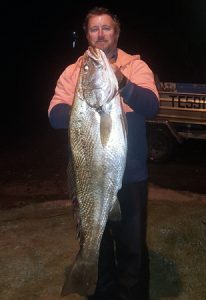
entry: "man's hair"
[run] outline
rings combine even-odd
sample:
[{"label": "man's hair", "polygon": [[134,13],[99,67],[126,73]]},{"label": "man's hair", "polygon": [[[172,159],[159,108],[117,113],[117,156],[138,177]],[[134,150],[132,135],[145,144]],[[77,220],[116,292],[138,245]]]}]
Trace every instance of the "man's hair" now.
[{"label": "man's hair", "polygon": [[94,16],[104,15],[109,15],[111,17],[115,24],[117,32],[119,33],[120,31],[120,23],[118,17],[114,14],[108,9],[103,7],[94,7],[94,8],[90,10],[87,14],[83,23],[83,28],[86,34],[88,30],[88,23],[90,18]]}]

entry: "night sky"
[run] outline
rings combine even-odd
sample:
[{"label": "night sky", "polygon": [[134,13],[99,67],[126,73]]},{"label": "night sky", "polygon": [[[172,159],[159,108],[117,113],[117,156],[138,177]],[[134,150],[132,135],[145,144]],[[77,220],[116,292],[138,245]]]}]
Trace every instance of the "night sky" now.
[{"label": "night sky", "polygon": [[[82,23],[85,15],[89,9],[96,5],[106,6],[118,15],[121,23],[121,34],[119,42],[119,47],[132,54],[140,54],[158,76],[161,81],[187,82],[198,83],[206,83],[206,0],[153,1],[150,5],[150,1],[137,1],[136,6],[139,8],[134,8],[133,1],[126,1],[120,5],[117,1],[76,1],[71,8],[71,1],[42,1],[36,0],[27,2],[17,1],[5,2],[2,6],[1,28],[2,70],[3,80],[1,86],[1,110],[0,129],[2,134],[27,134],[31,132],[42,132],[49,127],[47,112],[49,102],[53,94],[57,79],[66,66],[71,63],[87,49],[87,43],[82,28]],[[72,48],[72,31],[79,33],[76,48]]]}]

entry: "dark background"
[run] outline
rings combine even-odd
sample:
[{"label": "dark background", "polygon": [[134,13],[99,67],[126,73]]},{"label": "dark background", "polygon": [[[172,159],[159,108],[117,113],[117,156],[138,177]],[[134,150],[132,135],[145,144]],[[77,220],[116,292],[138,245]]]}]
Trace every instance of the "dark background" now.
[{"label": "dark background", "polygon": [[[18,1],[5,2],[2,6],[1,28],[2,72],[3,79],[1,83],[1,110],[0,127],[2,135],[25,135],[35,133],[40,134],[44,131],[50,130],[47,115],[47,111],[58,77],[67,65],[75,61],[78,56],[83,53],[87,46],[82,27],[83,20],[88,10],[96,5],[102,5],[109,8],[118,15],[121,23],[121,34],[118,46],[132,54],[140,54],[158,76],[161,81],[166,81],[200,83],[206,83],[206,4],[204,0],[188,1],[184,0],[172,1],[137,1],[134,7],[133,1],[125,1],[121,4],[117,1],[55,1],[51,2],[35,0],[26,2]],[[78,39],[75,50],[72,47],[72,31],[77,31]]]}]

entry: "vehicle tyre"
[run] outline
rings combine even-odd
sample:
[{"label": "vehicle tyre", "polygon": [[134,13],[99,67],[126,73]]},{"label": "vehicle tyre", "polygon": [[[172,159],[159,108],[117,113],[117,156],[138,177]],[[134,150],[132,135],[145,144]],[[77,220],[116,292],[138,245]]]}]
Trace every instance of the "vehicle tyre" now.
[{"label": "vehicle tyre", "polygon": [[175,146],[175,140],[171,133],[167,129],[161,128],[159,128],[155,129],[153,128],[149,130],[148,135],[148,150],[149,160],[156,163],[163,162],[170,160],[174,152]]}]

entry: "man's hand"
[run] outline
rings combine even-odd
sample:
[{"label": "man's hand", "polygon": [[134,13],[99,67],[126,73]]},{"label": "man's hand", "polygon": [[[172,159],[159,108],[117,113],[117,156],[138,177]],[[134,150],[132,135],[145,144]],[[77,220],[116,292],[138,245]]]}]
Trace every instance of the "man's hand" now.
[{"label": "man's hand", "polygon": [[127,79],[121,71],[119,67],[114,63],[112,64],[111,65],[114,72],[118,82],[119,88],[120,89],[124,88],[127,82]]}]

